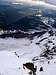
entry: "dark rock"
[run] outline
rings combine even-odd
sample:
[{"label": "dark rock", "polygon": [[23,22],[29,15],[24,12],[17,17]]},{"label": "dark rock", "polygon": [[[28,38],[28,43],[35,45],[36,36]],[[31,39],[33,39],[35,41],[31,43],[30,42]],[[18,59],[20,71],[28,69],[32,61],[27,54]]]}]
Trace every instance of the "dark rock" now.
[{"label": "dark rock", "polygon": [[48,60],[48,65],[50,63]]},{"label": "dark rock", "polygon": [[39,42],[35,44],[37,45],[41,44],[39,43]]},{"label": "dark rock", "polygon": [[40,67],[40,71],[43,71],[43,67]]},{"label": "dark rock", "polygon": [[17,57],[19,58],[18,54],[15,52],[14,52]]},{"label": "dark rock", "polygon": [[29,62],[30,63],[27,63],[23,64],[23,68],[25,69],[25,67],[30,70],[31,73],[32,71],[33,75],[37,75],[35,73],[37,69],[37,67],[34,67],[34,64]]},{"label": "dark rock", "polygon": [[55,43],[52,44],[55,45]]},{"label": "dark rock", "polygon": [[52,43],[53,42],[49,40],[48,43]]},{"label": "dark rock", "polygon": [[30,75],[32,75],[32,72],[29,72]]},{"label": "dark rock", "polygon": [[56,52],[56,50],[53,51]]}]

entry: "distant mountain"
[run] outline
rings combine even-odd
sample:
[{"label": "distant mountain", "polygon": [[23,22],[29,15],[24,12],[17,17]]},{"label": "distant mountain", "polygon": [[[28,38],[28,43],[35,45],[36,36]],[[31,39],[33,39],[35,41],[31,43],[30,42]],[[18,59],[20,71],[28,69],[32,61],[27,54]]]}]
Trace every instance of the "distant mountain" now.
[{"label": "distant mountain", "polygon": [[[1,0],[0,7],[0,28],[4,30],[21,30],[19,29],[23,30],[27,29],[25,30],[32,29],[37,29],[37,25],[38,27],[39,23],[42,23],[41,25],[43,25],[43,22],[40,22],[40,19],[38,18],[42,18],[37,16],[36,18],[36,16],[37,12],[40,8],[42,16],[42,17],[46,17],[44,18],[48,17],[49,19],[49,17],[55,20],[56,20],[55,17],[56,19],[56,10],[50,9],[45,6],[46,5],[42,6],[41,5],[39,6],[32,6],[17,4],[18,5],[9,3],[3,2]],[[39,19],[39,20],[38,21],[38,19]],[[55,25],[55,24],[54,23],[54,25]]]},{"label": "distant mountain", "polygon": [[[54,8],[50,9],[51,7],[48,6],[47,8],[46,5],[41,6],[43,5],[37,6],[32,6],[17,4],[18,5],[9,3],[6,4],[5,2],[5,5],[2,1],[0,4],[0,34],[2,34],[0,37],[14,37],[21,38],[21,36],[24,35],[24,37],[30,37],[28,36],[33,37],[37,35],[39,36],[42,35],[43,32],[43,34],[50,30],[51,32],[54,27],[55,30],[56,26],[56,10],[52,9]],[[41,12],[40,11],[41,16],[38,16],[39,12],[38,13],[39,9]],[[19,35],[20,33],[21,35]]]},{"label": "distant mountain", "polygon": [[[9,29],[10,27],[9,26],[6,26],[6,28],[7,30],[3,30],[3,32],[2,32],[2,28],[1,31],[0,31],[1,33],[0,33],[1,35],[0,36],[1,38],[5,38],[5,37],[13,37],[13,38],[24,38],[24,37],[28,37],[29,39],[33,39],[35,36],[38,36],[39,37],[46,33],[46,32],[49,32],[49,31],[52,32],[53,31],[53,28],[55,30],[54,23],[55,23],[55,20],[49,17],[43,17],[41,16],[41,17],[37,17],[37,16],[31,16],[31,17],[27,16],[23,18],[18,21],[17,21],[14,24],[12,24],[11,28],[12,27],[11,30]],[[14,28],[15,30],[13,30]],[[15,29],[15,28],[17,28]],[[18,29],[16,30],[16,29]],[[18,24],[19,24],[19,25]],[[51,35],[51,34],[50,34]]]}]

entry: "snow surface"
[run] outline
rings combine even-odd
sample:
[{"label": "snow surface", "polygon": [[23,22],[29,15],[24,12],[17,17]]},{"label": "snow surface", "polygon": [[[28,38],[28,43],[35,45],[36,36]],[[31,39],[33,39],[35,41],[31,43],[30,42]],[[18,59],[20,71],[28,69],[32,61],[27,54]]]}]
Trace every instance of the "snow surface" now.
[{"label": "snow surface", "polygon": [[[29,70],[28,69],[24,70],[23,68],[23,64],[27,62],[33,62],[35,65],[36,67],[37,65],[37,68],[36,75],[56,75],[56,56],[53,56],[55,57],[51,60],[45,59],[47,58],[41,59],[39,56],[40,56],[40,55],[43,51],[42,52],[43,47],[42,49],[43,44],[47,42],[47,39],[46,39],[43,41],[42,41],[40,45],[36,45],[35,43],[40,41],[40,39],[47,37],[49,39],[56,43],[55,41],[53,41],[53,39],[54,37],[56,41],[55,34],[53,37],[49,37],[49,35],[50,34],[46,33],[42,36],[38,38],[36,37],[35,36],[34,41],[33,39],[31,44],[31,40],[30,40],[26,38],[20,39],[8,38],[4,39],[0,39],[0,75],[30,75],[28,74]],[[40,58],[38,59],[40,60],[32,61],[33,57],[39,57]],[[42,68],[43,66],[43,71],[41,72],[39,71],[41,66]],[[18,52],[17,53],[19,56],[19,58],[16,56],[14,52]],[[48,60],[50,62],[48,65]]]}]

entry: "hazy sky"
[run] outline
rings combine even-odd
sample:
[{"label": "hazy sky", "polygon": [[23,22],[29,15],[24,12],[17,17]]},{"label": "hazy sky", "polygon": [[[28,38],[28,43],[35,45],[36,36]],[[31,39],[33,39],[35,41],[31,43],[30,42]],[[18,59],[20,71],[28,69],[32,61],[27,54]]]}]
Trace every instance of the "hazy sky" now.
[{"label": "hazy sky", "polygon": [[[56,4],[56,0],[46,0],[48,2],[54,4]],[[19,1],[21,0],[2,0],[0,1]],[[26,2],[27,1],[29,0],[25,0]],[[24,0],[22,0],[20,1],[23,1],[24,1]],[[32,0],[30,0],[30,1],[31,1]],[[44,1],[45,1],[45,0],[44,0]]]},{"label": "hazy sky", "polygon": [[46,0],[49,2],[53,4],[56,4],[56,0]]}]

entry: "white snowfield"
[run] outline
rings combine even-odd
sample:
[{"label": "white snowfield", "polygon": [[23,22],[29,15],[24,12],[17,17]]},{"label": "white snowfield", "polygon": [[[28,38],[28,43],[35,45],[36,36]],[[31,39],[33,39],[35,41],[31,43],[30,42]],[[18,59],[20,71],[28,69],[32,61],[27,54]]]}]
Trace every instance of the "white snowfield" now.
[{"label": "white snowfield", "polygon": [[[50,38],[48,33],[46,33],[41,37],[39,38],[35,37],[33,41],[32,39],[32,44],[30,40],[26,38],[20,39],[7,38],[5,39],[0,39],[0,75],[30,75],[28,74],[29,70],[28,69],[24,70],[26,69],[23,69],[23,64],[28,62],[32,62],[36,65],[34,66],[38,66],[37,67],[36,75],[56,75],[56,56],[53,56],[55,57],[51,60],[48,60],[45,58],[43,60],[38,56],[40,56],[40,54],[44,51],[42,49],[46,47],[42,47],[44,43],[45,44],[47,41],[46,39],[45,42],[43,41],[39,44],[41,45],[37,45],[34,43],[38,42],[41,38],[49,37],[47,38],[51,40],[56,43],[56,42],[55,42],[56,40],[55,35],[54,36]],[[35,62],[31,60],[34,58],[32,57],[39,57],[39,58],[41,60],[36,60]],[[19,56],[19,58],[16,56],[14,52],[18,52],[17,53]],[[40,67],[43,67],[43,71],[40,72]],[[53,41],[52,38],[55,38],[55,40],[55,41]],[[48,61],[50,62],[48,65]]]}]

